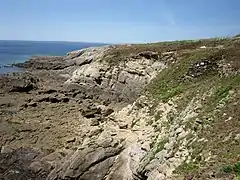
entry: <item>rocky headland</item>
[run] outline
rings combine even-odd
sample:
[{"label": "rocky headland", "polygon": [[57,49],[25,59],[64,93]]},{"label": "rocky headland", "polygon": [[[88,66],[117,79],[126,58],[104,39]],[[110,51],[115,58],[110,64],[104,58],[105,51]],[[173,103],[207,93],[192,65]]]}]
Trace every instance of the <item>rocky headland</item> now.
[{"label": "rocky headland", "polygon": [[240,78],[239,74],[240,64],[240,42],[238,38],[212,39],[194,41],[183,41],[135,45],[114,45],[89,48],[70,52],[65,56],[43,57],[33,57],[27,62],[15,65],[24,68],[26,72],[0,76],[0,179],[9,180],[21,179],[54,180],[127,180],[222,179],[233,179],[239,177],[240,169],[240,105]]}]

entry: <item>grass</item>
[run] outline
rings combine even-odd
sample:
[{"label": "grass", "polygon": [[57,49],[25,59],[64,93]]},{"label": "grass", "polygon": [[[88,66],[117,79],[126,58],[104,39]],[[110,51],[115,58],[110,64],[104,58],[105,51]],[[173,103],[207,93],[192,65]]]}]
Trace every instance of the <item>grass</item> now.
[{"label": "grass", "polygon": [[[209,172],[215,171],[220,167],[227,163],[232,163],[230,170],[235,172],[239,177],[238,167],[239,169],[240,151],[240,144],[233,140],[233,137],[240,132],[239,128],[240,126],[240,96],[239,92],[240,86],[240,77],[239,73],[240,67],[240,46],[239,42],[233,42],[229,44],[224,44],[225,49],[207,49],[183,51],[178,52],[181,58],[177,62],[161,72],[158,75],[150,84],[146,90],[151,98],[156,99],[160,101],[165,102],[175,97],[175,103],[178,105],[177,110],[179,114],[189,103],[194,98],[200,101],[203,106],[199,109],[197,118],[193,118],[188,123],[187,128],[194,129],[196,119],[200,119],[202,123],[199,128],[195,129],[199,139],[204,138],[208,140],[207,142],[196,142],[192,144],[190,148],[193,148],[192,159],[196,159],[194,162],[184,163],[176,169],[176,172],[183,175],[192,174],[196,177],[200,177]],[[211,71],[207,71],[199,76],[192,78],[187,76],[190,68],[195,63],[202,59],[206,59],[219,65],[223,63],[230,64],[231,68],[226,71],[223,70],[221,65],[216,69],[211,69]],[[198,155],[203,152],[207,155],[209,151],[212,154],[211,161],[205,163],[205,157]],[[232,133],[230,140],[222,141]],[[230,116],[232,120],[226,121]]]},{"label": "grass", "polygon": [[174,97],[181,94],[182,93],[189,89],[192,89],[198,86],[205,77],[204,76],[200,77],[196,80],[197,79],[189,79],[187,78],[187,74],[191,65],[198,61],[202,59],[208,58],[213,52],[210,50],[211,51],[202,50],[198,50],[190,53],[184,54],[183,53],[183,57],[175,64],[171,67],[162,71],[151,83],[148,87],[147,91],[149,91],[152,96],[165,102]]},{"label": "grass", "polygon": [[184,163],[179,166],[174,172],[174,173],[182,175],[183,174],[185,174],[197,172],[200,167],[200,165],[196,163],[192,162],[190,163]]},{"label": "grass", "polygon": [[234,163],[236,164],[230,165],[224,165],[221,169],[222,172],[226,173],[235,174],[239,177],[240,175],[240,161],[238,162]]},{"label": "grass", "polygon": [[202,46],[210,47],[214,47],[220,44],[229,44],[231,43],[231,39],[227,38],[214,38],[210,39],[206,39],[192,40],[170,41],[144,44],[134,44],[126,46],[127,45],[117,45],[109,51],[109,53],[104,57],[105,61],[111,64],[112,65],[116,65],[121,62],[123,61],[127,61],[129,57],[134,56],[135,56],[139,53],[145,51],[152,51],[157,52],[160,54],[163,52],[172,51],[176,51],[191,50],[196,49]]},{"label": "grass", "polygon": [[157,147],[155,153],[155,154],[163,150],[164,148],[164,146],[168,141],[167,137],[166,139],[164,139],[157,143]]},{"label": "grass", "polygon": [[[189,166],[192,167],[194,163],[187,165],[186,163],[179,167],[177,172],[181,172],[186,175],[188,173],[197,175],[206,173],[210,171],[214,171],[220,166],[225,163],[230,162],[235,163],[240,160],[240,144],[231,139],[238,133],[240,133],[239,129],[240,125],[240,100],[239,95],[232,98],[228,97],[231,90],[236,92],[240,87],[240,76],[238,75],[226,78],[220,79],[214,83],[212,88],[216,90],[215,91],[212,96],[205,100],[205,103],[198,116],[198,118],[202,120],[201,128],[197,129],[198,137],[208,139],[208,142],[202,143],[196,142],[191,145],[191,148],[193,148],[192,158],[197,159],[199,154],[204,150],[212,153],[214,156],[211,160],[213,164],[209,163],[204,165],[205,169],[199,169],[196,173],[196,165],[194,169],[189,168]],[[232,132],[232,138],[228,141],[222,141]],[[222,108],[219,109],[219,103],[225,103]],[[199,158],[200,163],[203,163],[205,159]],[[229,117],[233,118],[229,121],[225,121]],[[192,126],[188,127],[193,129],[193,124],[194,123],[190,123]],[[211,119],[211,121],[205,120],[207,116],[207,119]],[[184,171],[187,169],[189,171]]]},{"label": "grass", "polygon": [[[128,46],[124,45],[119,45],[109,51],[104,60],[113,65],[116,65],[122,61],[126,61],[137,56],[139,52],[148,51],[158,52],[160,56],[159,60],[162,61],[161,54],[163,52],[173,51],[177,52],[177,58],[175,64],[164,62],[170,66],[160,72],[154,80],[147,86],[146,91],[150,98],[156,100],[158,105],[159,101],[167,102],[171,99],[177,106],[177,112],[173,114],[176,116],[180,113],[188,106],[192,99],[201,102],[202,107],[197,110],[198,116],[189,120],[186,125],[186,129],[191,129],[197,133],[199,139],[203,138],[209,140],[205,142],[196,142],[189,146],[193,149],[192,158],[196,160],[189,163],[184,163],[175,171],[183,175],[192,174],[196,177],[202,176],[211,172],[215,171],[226,164],[231,164],[230,169],[226,166],[226,170],[233,172],[233,166],[240,161],[240,144],[231,139],[239,132],[240,122],[240,96],[239,92],[240,86],[240,41],[236,38],[215,38],[211,39],[205,40],[167,42],[143,44],[136,44]],[[196,76],[191,76],[193,65],[207,59],[213,66],[206,69],[201,73]],[[150,159],[158,152],[162,150],[167,140],[163,139],[162,141],[158,142],[156,137],[151,144],[151,156],[147,157]],[[156,120],[161,120],[161,113],[155,113],[157,105],[149,109]],[[200,155],[209,152],[213,155],[210,162],[205,162],[205,157]],[[177,118],[169,117],[169,125]],[[230,140],[224,142],[222,141],[232,133]],[[136,124],[137,120],[133,120],[132,127]],[[223,48],[215,48],[219,45],[223,45]],[[206,46],[207,48],[201,49],[200,46]],[[198,118],[201,124],[195,122]],[[149,124],[155,123],[152,120]],[[227,121],[230,116],[231,120]],[[199,126],[196,128],[196,123]]]}]

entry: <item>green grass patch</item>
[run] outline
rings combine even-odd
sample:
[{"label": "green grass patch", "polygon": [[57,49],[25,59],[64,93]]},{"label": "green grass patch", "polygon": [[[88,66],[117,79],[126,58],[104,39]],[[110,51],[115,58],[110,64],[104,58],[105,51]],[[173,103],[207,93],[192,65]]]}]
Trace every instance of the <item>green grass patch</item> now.
[{"label": "green grass patch", "polygon": [[190,89],[194,89],[199,86],[202,82],[216,74],[210,74],[212,75],[207,74],[207,76],[203,76],[196,78],[187,78],[187,74],[191,65],[198,61],[202,59],[207,58],[215,52],[211,50],[196,50],[193,52],[184,54],[182,58],[175,64],[159,73],[159,74],[150,84],[147,89],[153,97],[161,100],[165,102],[174,97],[181,94],[182,93],[187,91]]},{"label": "green grass patch", "polygon": [[220,83],[221,83],[220,88],[219,86],[215,93],[215,101],[218,101],[227,97],[229,93],[229,91],[237,86],[239,86],[240,84],[240,76],[239,75],[233,76],[227,78],[223,78]]},{"label": "green grass patch", "polygon": [[236,164],[230,165],[226,165],[221,168],[221,171],[225,173],[227,173],[236,174],[239,178],[240,174],[240,161],[238,162],[234,163]]},{"label": "green grass patch", "polygon": [[[207,59],[214,62],[221,63],[223,59],[228,63],[233,63],[238,69],[237,61],[239,62],[239,58],[237,59],[237,52],[235,48],[236,44],[229,49],[221,50],[217,49],[211,50],[206,49],[202,50],[190,51],[189,53],[183,54],[181,59],[167,69],[163,70],[151,83],[148,87],[147,90],[153,98],[165,102],[172,98],[177,96],[174,102],[178,105],[176,116],[184,110],[189,104],[193,98],[200,101],[202,105],[197,111],[199,115],[195,118],[192,118],[188,123],[187,128],[195,131],[198,135],[199,139],[204,138],[209,141],[191,143],[189,148],[193,148],[192,158],[196,162],[184,163],[176,169],[176,173],[182,175],[192,174],[197,175],[207,172],[215,171],[221,164],[226,163],[239,161],[240,146],[234,140],[230,139],[229,141],[223,142],[224,139],[232,132],[239,132],[240,108],[239,109],[240,96],[235,93],[239,93],[240,85],[240,74],[235,72],[231,74],[223,75],[215,71],[201,75],[195,78],[188,78],[187,74],[191,65],[202,59]],[[233,164],[228,170],[239,176],[239,164]],[[211,162],[205,162],[204,158],[208,158],[208,152],[211,152]],[[204,151],[202,158],[199,154]],[[226,120],[231,116],[231,120],[227,121]]]},{"label": "green grass patch", "polygon": [[164,149],[164,145],[168,142],[168,139],[163,139],[163,140],[157,143],[157,147],[155,153],[155,154],[163,150]]},{"label": "green grass patch", "polygon": [[200,167],[200,164],[198,164],[193,162],[187,163],[186,162],[182,164],[173,172],[176,174],[185,175],[185,174],[197,172]]}]

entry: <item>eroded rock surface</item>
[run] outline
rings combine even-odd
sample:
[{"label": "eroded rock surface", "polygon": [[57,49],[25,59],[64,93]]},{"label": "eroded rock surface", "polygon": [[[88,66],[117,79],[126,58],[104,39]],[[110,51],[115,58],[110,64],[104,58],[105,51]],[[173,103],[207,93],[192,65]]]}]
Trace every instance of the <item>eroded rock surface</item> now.
[{"label": "eroded rock surface", "polygon": [[137,58],[126,57],[126,60],[119,62],[114,65],[110,64],[103,59],[108,56],[107,52],[112,50],[110,49],[114,47],[105,47],[103,48],[95,48],[73,52],[68,54],[68,56],[72,57],[80,67],[74,71],[72,77],[65,82],[69,84],[74,83],[80,84],[88,89],[96,89],[96,94],[101,94],[101,98],[105,99],[109,99],[121,101],[132,101],[138,97],[140,92],[150,81],[159,72],[167,66],[158,57],[158,52],[145,52],[141,53]]},{"label": "eroded rock surface", "polygon": [[[131,131],[132,115],[127,115],[134,106],[125,107],[128,103],[133,102],[139,97],[141,91],[159,71],[167,67],[161,60],[158,52],[145,51],[134,56],[126,56],[126,60],[113,64],[106,61],[109,52],[116,47],[112,46],[106,46],[98,48],[90,48],[72,52],[63,57],[35,57],[17,66],[27,68],[28,72],[1,77],[2,90],[0,116],[1,150],[3,158],[7,161],[6,156],[13,156],[18,160],[6,165],[14,167],[23,163],[27,164],[22,167],[21,171],[36,179],[132,179],[136,172],[139,161],[147,151],[149,145],[143,142],[146,135],[140,135],[140,141],[137,133]],[[35,148],[38,155],[28,159],[18,153],[18,151],[27,155]],[[14,168],[2,169],[1,175],[11,172],[15,172]],[[26,149],[21,151],[22,147]]]},{"label": "eroded rock surface", "polygon": [[[28,72],[13,76],[1,76],[2,88],[0,99],[0,179],[16,179],[21,174],[23,179],[74,180],[72,179],[87,180],[103,179],[108,180],[169,180],[174,179],[175,171],[183,162],[190,162],[194,152],[190,144],[208,141],[204,138],[199,139],[196,129],[201,128],[203,121],[199,120],[186,124],[198,116],[205,99],[211,95],[211,90],[204,94],[199,99],[190,97],[188,103],[177,104],[179,99],[173,97],[167,101],[157,101],[141,92],[150,82],[159,73],[170,65],[179,62],[177,50],[164,52],[149,50],[138,51],[132,54],[124,55],[118,61],[110,58],[118,58],[111,53],[123,46],[102,46],[104,47],[90,48],[71,52],[63,57],[36,57],[19,66],[27,68]],[[197,78],[210,71],[214,71],[221,67],[214,63],[206,60],[202,60],[187,67],[188,73],[182,74]],[[208,163],[213,155],[209,152],[201,152],[201,158]],[[167,92],[169,97],[179,91]],[[237,142],[238,135],[234,136]],[[193,129],[188,127],[193,124]],[[126,46],[131,48],[131,44]],[[169,85],[164,83],[164,87]]]}]

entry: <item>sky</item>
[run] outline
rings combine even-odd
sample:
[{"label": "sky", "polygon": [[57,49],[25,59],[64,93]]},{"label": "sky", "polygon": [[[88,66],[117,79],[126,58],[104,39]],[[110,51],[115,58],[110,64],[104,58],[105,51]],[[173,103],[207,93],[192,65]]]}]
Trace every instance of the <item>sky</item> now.
[{"label": "sky", "polygon": [[240,33],[240,0],[1,0],[0,11],[0,39],[5,40],[29,40],[52,41],[72,41],[93,42],[116,43],[138,43],[188,39],[196,39],[223,36],[231,36]]}]

